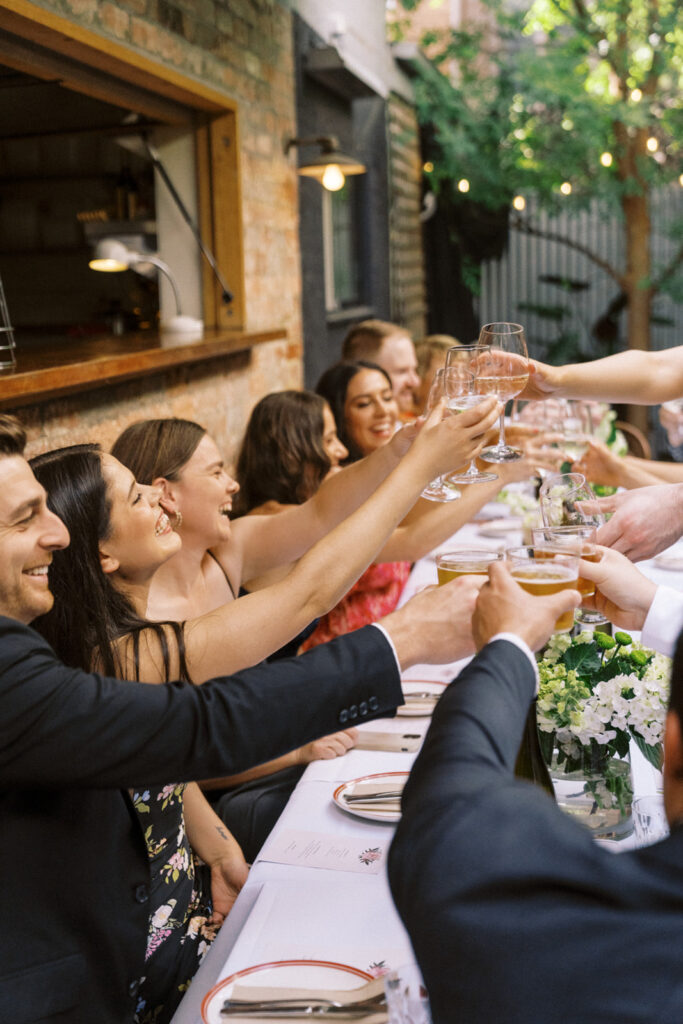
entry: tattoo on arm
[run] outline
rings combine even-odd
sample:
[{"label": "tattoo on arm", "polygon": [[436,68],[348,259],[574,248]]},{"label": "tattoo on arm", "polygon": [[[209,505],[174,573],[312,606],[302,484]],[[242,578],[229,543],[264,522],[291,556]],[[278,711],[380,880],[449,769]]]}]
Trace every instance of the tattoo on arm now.
[{"label": "tattoo on arm", "polygon": [[216,830],[221,837],[227,841],[229,838],[228,834],[221,824],[220,826],[216,826]]}]

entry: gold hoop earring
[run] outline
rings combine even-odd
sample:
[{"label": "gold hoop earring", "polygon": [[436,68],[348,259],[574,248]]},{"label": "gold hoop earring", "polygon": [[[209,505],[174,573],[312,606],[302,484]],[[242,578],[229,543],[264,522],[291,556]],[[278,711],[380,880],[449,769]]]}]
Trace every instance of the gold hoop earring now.
[{"label": "gold hoop earring", "polygon": [[172,528],[176,531],[181,527],[183,519],[182,514],[179,510],[175,510],[173,514],[175,518]]}]

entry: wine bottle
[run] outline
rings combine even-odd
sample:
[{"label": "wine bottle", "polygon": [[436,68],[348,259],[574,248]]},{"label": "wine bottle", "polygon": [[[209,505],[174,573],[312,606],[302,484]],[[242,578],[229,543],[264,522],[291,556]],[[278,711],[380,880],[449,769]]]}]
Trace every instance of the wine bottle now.
[{"label": "wine bottle", "polygon": [[534,700],[530,706],[525,723],[520,747],[515,766],[515,775],[541,786],[555,799],[554,789],[547,766],[542,754],[539,740],[536,713],[536,704]]}]

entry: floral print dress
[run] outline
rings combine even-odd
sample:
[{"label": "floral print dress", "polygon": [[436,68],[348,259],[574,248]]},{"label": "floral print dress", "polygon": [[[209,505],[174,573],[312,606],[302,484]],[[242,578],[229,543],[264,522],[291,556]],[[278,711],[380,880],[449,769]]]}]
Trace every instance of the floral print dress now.
[{"label": "floral print dress", "polygon": [[183,810],[183,794],[186,784],[181,783],[132,791],[131,796],[143,830],[149,858],[151,879],[150,916],[144,975],[140,979],[135,1018],[136,1024],[163,1024],[170,1020],[219,927],[206,924],[212,912],[209,870],[192,852],[186,831]]}]

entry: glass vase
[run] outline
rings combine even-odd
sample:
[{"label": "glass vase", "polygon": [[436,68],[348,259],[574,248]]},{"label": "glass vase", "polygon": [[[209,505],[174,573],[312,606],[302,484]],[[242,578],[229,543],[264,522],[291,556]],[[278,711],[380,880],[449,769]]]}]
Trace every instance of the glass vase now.
[{"label": "glass vase", "polygon": [[607,755],[594,747],[582,747],[581,756],[566,759],[555,749],[550,765],[550,775],[553,782],[557,802],[561,809],[589,828],[596,838],[611,839],[622,839],[633,831],[632,807],[633,795],[633,784],[629,756],[622,758]]}]

